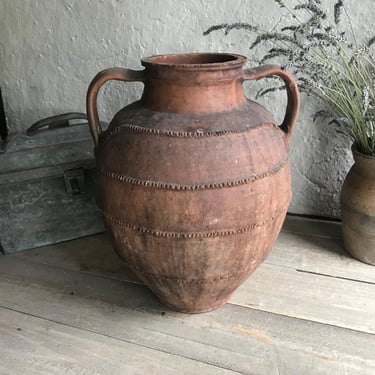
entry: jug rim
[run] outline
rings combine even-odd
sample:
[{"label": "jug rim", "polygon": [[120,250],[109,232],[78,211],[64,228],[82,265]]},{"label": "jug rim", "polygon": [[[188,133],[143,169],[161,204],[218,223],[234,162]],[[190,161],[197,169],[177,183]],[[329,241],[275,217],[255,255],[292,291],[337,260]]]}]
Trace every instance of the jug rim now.
[{"label": "jug rim", "polygon": [[211,52],[194,52],[190,53],[163,54],[146,57],[141,60],[143,66],[148,67],[183,69],[191,70],[200,69],[210,70],[213,69],[231,69],[241,67],[245,64],[247,58],[243,55],[231,53]]}]

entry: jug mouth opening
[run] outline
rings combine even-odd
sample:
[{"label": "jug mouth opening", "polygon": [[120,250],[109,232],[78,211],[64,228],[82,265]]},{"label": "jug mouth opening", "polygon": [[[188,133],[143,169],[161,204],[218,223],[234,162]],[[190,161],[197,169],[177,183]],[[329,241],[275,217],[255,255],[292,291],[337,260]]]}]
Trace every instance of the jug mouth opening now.
[{"label": "jug mouth opening", "polygon": [[246,57],[238,54],[220,53],[185,53],[181,54],[170,54],[150,56],[142,59],[142,65],[146,67],[150,66],[161,67],[170,67],[184,69],[206,69],[210,70],[219,68],[220,69],[240,67],[243,66],[246,61]]}]

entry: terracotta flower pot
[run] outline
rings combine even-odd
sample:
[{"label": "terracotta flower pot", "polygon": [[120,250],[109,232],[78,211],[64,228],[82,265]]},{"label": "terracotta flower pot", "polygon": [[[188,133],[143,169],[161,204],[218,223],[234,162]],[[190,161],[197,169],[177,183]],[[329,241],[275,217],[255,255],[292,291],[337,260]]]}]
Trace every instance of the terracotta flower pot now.
[{"label": "terracotta flower pot", "polygon": [[343,184],[341,195],[341,206],[344,246],[347,252],[360,261],[370,264],[375,265],[375,157],[373,157],[362,154],[356,150],[354,145],[352,149],[355,163],[349,172]]},{"label": "terracotta flower pot", "polygon": [[[296,121],[299,105],[298,89],[292,76],[277,66],[271,65],[244,70],[245,56],[206,53],[156,56],[142,59],[143,71],[134,71],[121,68],[108,69],[98,74],[89,87],[87,101],[88,118],[95,145],[98,176],[98,204],[113,241],[114,248],[126,263],[151,290],[170,308],[185,312],[201,312],[211,310],[225,303],[236,288],[249,276],[268,254],[282,226],[291,197],[288,149],[291,133]],[[141,99],[118,112],[105,132],[100,129],[96,105],[98,90],[103,83],[110,79],[144,82],[144,90]],[[279,76],[285,81],[288,97],[286,116],[280,128],[263,107],[245,98],[242,85],[244,81],[259,79],[271,75]]]}]

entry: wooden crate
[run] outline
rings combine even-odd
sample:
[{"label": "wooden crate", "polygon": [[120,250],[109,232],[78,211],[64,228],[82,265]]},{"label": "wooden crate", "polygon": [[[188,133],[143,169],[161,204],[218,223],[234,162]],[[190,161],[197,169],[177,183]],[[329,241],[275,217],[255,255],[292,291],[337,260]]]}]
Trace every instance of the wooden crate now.
[{"label": "wooden crate", "polygon": [[82,120],[77,125],[53,129],[39,130],[32,136],[21,134],[11,136],[0,154],[0,242],[3,252],[9,253],[98,233],[104,231],[104,227],[96,205],[95,194],[95,160],[93,156],[93,144],[87,123]]}]

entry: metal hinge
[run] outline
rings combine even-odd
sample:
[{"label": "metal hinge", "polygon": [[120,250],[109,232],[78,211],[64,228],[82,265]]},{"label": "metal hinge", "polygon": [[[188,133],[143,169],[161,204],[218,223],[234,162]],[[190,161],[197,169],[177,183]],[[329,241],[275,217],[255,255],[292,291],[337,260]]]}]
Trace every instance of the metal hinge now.
[{"label": "metal hinge", "polygon": [[75,195],[83,193],[86,191],[85,186],[85,182],[84,169],[82,168],[74,168],[76,169],[65,170],[64,173],[64,179],[66,191],[69,194]]}]

